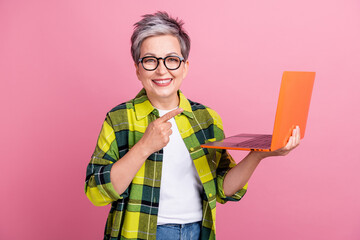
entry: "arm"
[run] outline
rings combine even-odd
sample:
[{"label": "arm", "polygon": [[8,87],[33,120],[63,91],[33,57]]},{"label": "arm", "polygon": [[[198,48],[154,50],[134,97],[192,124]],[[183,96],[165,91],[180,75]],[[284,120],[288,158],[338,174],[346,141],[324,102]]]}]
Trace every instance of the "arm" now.
[{"label": "arm", "polygon": [[137,144],[136,143],[130,151],[122,158],[114,164],[111,170],[110,177],[112,183],[115,189],[119,193],[125,191],[147,158],[149,156],[153,153],[160,150],[167,145],[170,139],[169,136],[172,134],[171,123],[167,121],[179,114],[184,110],[178,108],[168,113],[149,124],[144,134]]},{"label": "arm", "polygon": [[113,164],[115,162],[119,159],[118,145],[116,139],[110,115],[108,114],[102,126],[98,139],[95,150],[87,167],[86,176],[85,191],[86,195],[93,204],[97,206],[101,206],[106,205],[118,199],[122,198],[114,189],[110,181],[110,171]]},{"label": "arm", "polygon": [[[127,196],[127,192],[126,191],[132,179],[145,160],[150,155],[142,145],[140,141],[131,148],[125,155],[120,158],[118,151],[118,145],[112,125],[110,116],[107,116],[100,133],[95,151],[88,166],[87,173],[87,178],[85,188],[86,195],[93,204],[97,206],[102,206]],[[120,143],[120,145],[127,145],[127,143]]]},{"label": "arm", "polygon": [[299,145],[300,141],[300,130],[297,126],[293,131],[292,135],[289,140],[285,147],[271,152],[260,152],[252,151],[240,162],[226,174],[223,185],[225,196],[231,196],[239,190],[243,188],[248,181],[258,165],[262,160],[268,157],[275,156],[285,156],[291,151]]},{"label": "arm", "polygon": [[[239,201],[245,194],[247,190],[247,185],[244,186],[238,191],[231,195],[226,195],[224,191],[224,182],[225,178],[231,169],[235,167],[236,163],[232,157],[227,150],[221,149],[216,149],[215,154],[216,163],[210,159],[211,162],[216,164],[216,190],[217,196],[216,201],[223,204],[229,201]],[[207,107],[207,109],[211,116],[213,120],[213,134],[214,140],[220,140],[224,139],[224,135],[222,122],[221,117],[213,110]],[[215,151],[210,149],[207,151]]]},{"label": "arm", "polygon": [[139,170],[149,155],[163,148],[169,141],[169,137],[171,134],[171,123],[168,122],[169,119],[182,112],[182,109],[176,109],[149,124],[143,136],[123,157],[119,159],[117,145],[114,130],[111,125],[111,121],[108,116],[104,123],[99,137],[96,149],[88,166],[85,190],[87,196],[94,205],[102,206],[122,198],[135,175]]}]

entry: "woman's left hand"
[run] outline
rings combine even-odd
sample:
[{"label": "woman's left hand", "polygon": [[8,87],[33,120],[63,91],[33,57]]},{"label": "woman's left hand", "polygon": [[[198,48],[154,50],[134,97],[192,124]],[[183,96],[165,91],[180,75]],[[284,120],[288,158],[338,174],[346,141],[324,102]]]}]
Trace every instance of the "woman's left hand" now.
[{"label": "woman's left hand", "polygon": [[233,168],[226,174],[223,185],[225,196],[231,196],[236,193],[239,189],[243,188],[250,178],[256,168],[261,161],[265,158],[273,156],[285,156],[300,144],[300,128],[297,126],[293,131],[291,136],[288,141],[285,147],[277,150],[268,152],[256,151],[252,151],[241,161]]},{"label": "woman's left hand", "polygon": [[281,148],[277,150],[273,151],[274,156],[284,156],[288,154],[291,151],[297,147],[300,143],[300,130],[299,126],[295,126],[297,127],[293,129],[292,135],[289,139],[288,142],[285,147]]},{"label": "woman's left hand", "polygon": [[262,159],[267,157],[276,156],[284,156],[291,152],[294,149],[300,144],[300,130],[299,126],[296,126],[296,128],[294,128],[292,134],[287,143],[286,146],[277,150],[269,152],[254,152],[252,153],[261,155],[261,157]]}]

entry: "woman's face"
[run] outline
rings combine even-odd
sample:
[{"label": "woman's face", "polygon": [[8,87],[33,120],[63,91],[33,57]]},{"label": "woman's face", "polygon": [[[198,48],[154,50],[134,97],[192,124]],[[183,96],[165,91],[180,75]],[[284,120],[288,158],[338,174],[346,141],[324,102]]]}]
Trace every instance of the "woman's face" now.
[{"label": "woman's face", "polygon": [[[167,108],[175,108],[179,103],[177,92],[178,91],[183,80],[186,76],[188,71],[188,61],[182,62],[179,68],[175,70],[169,70],[164,66],[163,60],[159,60],[159,66],[153,71],[147,71],[142,67],[141,63],[135,64],[137,77],[141,82],[147,93],[147,95],[153,106],[160,109]],[[140,49],[140,58],[148,56],[160,57],[164,58],[167,56],[177,56],[182,57],[181,52],[180,44],[177,38],[171,35],[161,35],[147,38],[143,42]]]}]

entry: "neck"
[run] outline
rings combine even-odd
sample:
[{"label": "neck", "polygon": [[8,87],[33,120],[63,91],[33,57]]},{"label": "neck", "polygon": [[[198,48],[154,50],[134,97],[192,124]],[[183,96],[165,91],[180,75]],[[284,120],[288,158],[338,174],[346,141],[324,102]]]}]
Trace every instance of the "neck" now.
[{"label": "neck", "polygon": [[152,105],[156,108],[162,110],[170,110],[175,108],[179,106],[179,97],[176,93],[176,96],[172,98],[154,98],[150,96],[148,96],[149,99]]}]

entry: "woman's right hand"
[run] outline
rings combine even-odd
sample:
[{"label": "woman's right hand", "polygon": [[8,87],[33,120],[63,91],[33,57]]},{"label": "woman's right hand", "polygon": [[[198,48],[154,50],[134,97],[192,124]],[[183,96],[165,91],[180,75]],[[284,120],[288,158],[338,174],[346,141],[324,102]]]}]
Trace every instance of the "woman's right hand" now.
[{"label": "woman's right hand", "polygon": [[144,134],[138,143],[143,146],[142,149],[144,149],[147,153],[149,155],[160,150],[167,145],[170,139],[170,135],[172,134],[171,125],[168,121],[175,116],[183,112],[183,109],[179,108],[167,113],[161,117],[155,120],[149,124]]}]

